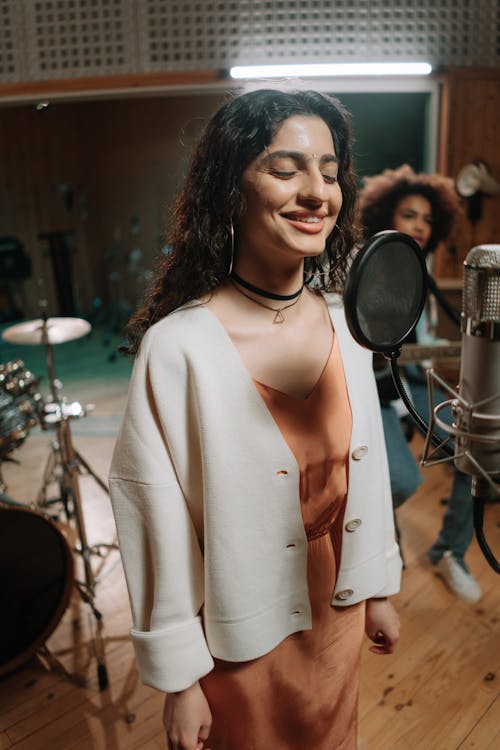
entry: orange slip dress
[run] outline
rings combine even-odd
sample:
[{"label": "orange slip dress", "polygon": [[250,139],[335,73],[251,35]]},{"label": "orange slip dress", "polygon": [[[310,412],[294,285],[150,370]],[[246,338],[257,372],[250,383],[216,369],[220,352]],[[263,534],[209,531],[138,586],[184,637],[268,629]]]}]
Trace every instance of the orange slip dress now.
[{"label": "orange slip dress", "polygon": [[203,745],[211,750],[356,750],[359,673],[365,609],[365,602],[345,607],[332,607],[331,603],[340,558],[343,520],[348,484],[348,458],[352,421],[344,374],[335,334],[331,352],[320,378],[308,398],[296,398],[258,382],[254,382],[296,459],[300,470],[300,497],[303,520],[308,541],[307,566],[309,595],[312,611],[312,629],[291,634],[269,653],[252,661],[234,663],[216,659],[214,670],[200,680],[212,712],[213,722],[209,738]]}]

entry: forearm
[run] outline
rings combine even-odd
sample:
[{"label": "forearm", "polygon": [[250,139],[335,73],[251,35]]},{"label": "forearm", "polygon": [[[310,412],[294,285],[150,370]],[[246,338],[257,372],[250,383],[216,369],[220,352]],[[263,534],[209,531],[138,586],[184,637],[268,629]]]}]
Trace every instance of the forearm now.
[{"label": "forearm", "polygon": [[141,678],[145,684],[167,692],[186,688],[212,669],[213,661],[208,649],[199,612],[203,604],[204,592],[203,557],[180,489],[177,485],[153,486],[119,480],[110,479],[111,494],[131,605],[133,624],[131,634]]}]

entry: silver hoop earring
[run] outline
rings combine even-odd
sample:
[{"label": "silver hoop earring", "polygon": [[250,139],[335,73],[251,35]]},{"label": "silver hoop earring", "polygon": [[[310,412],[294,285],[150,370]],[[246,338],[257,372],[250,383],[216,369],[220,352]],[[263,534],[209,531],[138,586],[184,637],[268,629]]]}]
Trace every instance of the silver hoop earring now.
[{"label": "silver hoop earring", "polygon": [[231,217],[229,226],[230,244],[230,258],[228,272],[228,277],[230,277],[233,269],[234,257],[234,228],[232,219]]}]

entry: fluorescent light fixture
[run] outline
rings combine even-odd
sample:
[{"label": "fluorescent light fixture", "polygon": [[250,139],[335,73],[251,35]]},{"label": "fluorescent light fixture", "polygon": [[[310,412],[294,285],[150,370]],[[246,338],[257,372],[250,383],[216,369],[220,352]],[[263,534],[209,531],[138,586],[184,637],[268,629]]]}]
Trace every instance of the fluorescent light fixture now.
[{"label": "fluorescent light fixture", "polygon": [[290,77],[352,76],[414,76],[427,75],[432,72],[432,66],[428,63],[416,62],[396,63],[350,63],[328,64],[307,64],[236,66],[231,68],[229,72],[231,77],[235,79]]}]

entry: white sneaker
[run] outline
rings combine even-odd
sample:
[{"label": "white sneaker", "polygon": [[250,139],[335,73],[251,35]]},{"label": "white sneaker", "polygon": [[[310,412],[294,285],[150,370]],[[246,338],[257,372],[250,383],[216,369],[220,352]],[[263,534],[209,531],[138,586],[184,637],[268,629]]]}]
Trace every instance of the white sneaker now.
[{"label": "white sneaker", "polygon": [[472,575],[464,570],[454,557],[451,551],[446,551],[434,567],[436,571],[444,580],[452,591],[459,597],[468,603],[473,604],[479,601],[482,595],[480,586]]}]

